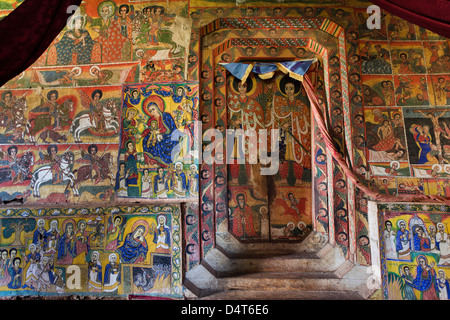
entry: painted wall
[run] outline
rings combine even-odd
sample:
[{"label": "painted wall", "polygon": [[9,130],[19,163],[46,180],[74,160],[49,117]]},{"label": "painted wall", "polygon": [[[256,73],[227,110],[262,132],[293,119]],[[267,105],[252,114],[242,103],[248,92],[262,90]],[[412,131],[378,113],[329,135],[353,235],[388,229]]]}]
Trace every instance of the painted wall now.
[{"label": "painted wall", "polygon": [[31,295],[49,296],[56,295],[85,295],[109,297],[126,297],[133,295],[178,298],[182,297],[181,215],[179,206],[165,205],[161,206],[135,206],[99,207],[88,209],[80,207],[47,207],[28,209],[2,209],[0,213],[1,217],[1,243],[0,296]]},{"label": "painted wall", "polygon": [[443,205],[411,204],[378,204],[379,216],[380,244],[382,275],[382,288],[383,298],[391,300],[448,300],[450,291],[448,280],[450,269],[450,248],[448,242],[448,226],[449,220],[448,207]]},{"label": "painted wall", "polygon": [[[200,119],[204,130],[223,126],[227,112],[226,105],[214,105],[214,94],[224,98],[225,82],[219,80],[227,75],[218,65],[225,51],[234,59],[315,58],[319,60],[316,87],[324,111],[328,112],[335,139],[343,152],[348,152],[353,168],[363,182],[381,193],[442,195],[448,197],[449,141],[448,82],[450,78],[448,40],[381,10],[381,29],[368,29],[366,24],[369,2],[352,0],[306,1],[299,3],[271,1],[107,1],[92,0],[83,2],[79,13],[32,66],[0,88],[0,199],[5,203],[23,204],[24,209],[35,205],[43,209],[58,204],[78,205],[117,201],[142,203],[159,201],[158,190],[173,202],[188,202],[182,224],[186,230],[184,268],[190,270],[214,247],[214,233],[228,231],[227,185],[217,182],[216,176],[227,177],[227,166],[214,167],[194,162],[180,167],[163,156],[173,151],[173,145],[163,146],[157,132],[170,125],[182,132],[184,141],[192,135],[191,120]],[[326,149],[316,126],[312,122],[312,181],[311,228],[328,235],[331,243],[339,246],[347,257],[356,263],[370,265],[366,196],[347,180]],[[148,108],[150,101],[157,104],[155,119],[163,119],[152,133],[152,116]],[[18,3],[14,1],[2,1],[0,7],[4,17]],[[206,147],[188,143],[185,155],[202,150]],[[155,190],[158,169],[165,178],[162,189]]]}]

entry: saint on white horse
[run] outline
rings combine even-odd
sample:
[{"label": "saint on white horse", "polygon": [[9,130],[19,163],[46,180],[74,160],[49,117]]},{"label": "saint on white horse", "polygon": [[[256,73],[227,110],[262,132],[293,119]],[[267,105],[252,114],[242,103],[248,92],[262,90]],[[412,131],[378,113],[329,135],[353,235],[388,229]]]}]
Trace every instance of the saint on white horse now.
[{"label": "saint on white horse", "polygon": [[31,185],[30,185],[33,189],[33,197],[40,197],[40,189],[41,185],[50,181],[56,181],[54,176],[55,172],[54,167],[58,166],[56,171],[60,172],[59,179],[63,182],[68,181],[70,182],[70,186],[73,190],[74,195],[78,195],[78,189],[74,186],[74,182],[75,176],[71,171],[74,160],[74,154],[71,152],[66,152],[56,162],[48,165],[45,165],[36,170],[32,175]]},{"label": "saint on white horse", "polygon": [[80,136],[83,131],[90,129],[94,129],[94,136],[96,132],[112,132],[116,133],[119,131],[120,125],[116,118],[117,107],[114,101],[110,99],[104,102],[100,100],[104,93],[99,89],[93,91],[90,98],[82,89],[80,92],[81,102],[84,107],[89,110],[82,111],[75,116],[69,131],[73,136],[76,143],[82,142]]}]

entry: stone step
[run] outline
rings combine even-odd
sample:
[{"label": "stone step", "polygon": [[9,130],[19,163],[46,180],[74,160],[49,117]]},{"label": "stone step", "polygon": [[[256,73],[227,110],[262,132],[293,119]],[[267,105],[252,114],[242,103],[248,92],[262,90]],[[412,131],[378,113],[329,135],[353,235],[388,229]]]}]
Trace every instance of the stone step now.
[{"label": "stone step", "polygon": [[316,254],[327,245],[327,239],[324,235],[317,233],[312,233],[301,242],[241,242],[229,233],[217,233],[216,242],[216,248],[230,258],[258,258],[279,256],[297,254]]},{"label": "stone step", "polygon": [[239,276],[223,278],[218,279],[217,291],[238,290],[249,291],[247,290],[289,291],[295,290],[304,291],[358,291],[367,283],[365,279],[340,279],[332,273],[312,272],[280,273],[276,272],[265,272],[261,273],[256,273]]},{"label": "stone step", "polygon": [[[238,299],[240,297],[247,300],[256,299],[273,295],[274,299],[281,297],[286,293],[286,299],[313,299],[318,296],[317,292],[321,292],[321,296],[329,295],[339,299],[344,299],[344,296],[339,297],[339,293],[346,293],[345,297],[349,299],[366,299],[371,296],[375,290],[369,288],[367,279],[371,275],[366,272],[367,268],[358,266],[353,268],[342,277],[335,272],[294,272],[290,273],[282,272],[261,272],[223,278],[217,278],[213,276],[200,266],[200,270],[196,270],[199,276],[195,277],[191,276],[185,280],[185,286],[199,299],[230,298],[234,296]],[[254,296],[249,294],[253,292],[260,292]],[[248,291],[249,295],[245,295]],[[309,297],[310,292],[312,296]]]},{"label": "stone step", "polygon": [[246,300],[257,299],[266,300],[271,299],[294,300],[331,299],[341,300],[360,299],[366,299],[373,293],[373,289],[368,288],[368,278],[367,267],[356,266],[345,258],[339,247],[334,247],[323,241],[324,237],[316,234],[310,235],[301,243],[241,243],[234,238],[229,239],[229,234],[221,234],[217,241],[217,246],[206,255],[199,266],[186,272],[184,286],[191,295],[188,299],[233,299]]},{"label": "stone step", "polygon": [[351,291],[344,291],[340,290],[332,291],[311,291],[289,290],[280,291],[254,290],[227,290],[197,299],[198,300],[263,300],[267,301],[274,300],[366,300],[359,293]]},{"label": "stone step", "polygon": [[331,248],[320,256],[318,253],[294,253],[283,255],[278,255],[270,257],[260,256],[255,256],[235,258],[231,259],[221,251],[214,249],[205,257],[202,263],[213,275],[220,278],[234,275],[261,272],[274,271],[292,272],[313,271],[328,272],[337,270],[346,261],[337,248]]}]

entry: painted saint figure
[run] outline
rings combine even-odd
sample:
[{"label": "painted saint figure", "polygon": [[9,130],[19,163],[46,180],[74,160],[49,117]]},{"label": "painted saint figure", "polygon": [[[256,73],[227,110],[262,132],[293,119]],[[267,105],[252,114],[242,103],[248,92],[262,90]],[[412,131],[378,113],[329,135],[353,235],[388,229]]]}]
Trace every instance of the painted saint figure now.
[{"label": "painted saint figure", "polygon": [[417,299],[415,295],[413,286],[412,286],[414,278],[413,277],[408,266],[402,266],[404,267],[400,269],[400,274],[404,281],[405,281],[405,285],[403,290],[404,292],[404,300],[417,300]]},{"label": "painted saint figure", "polygon": [[55,44],[56,54],[56,64],[59,65],[91,64],[92,53],[95,43],[90,34],[84,27],[86,20],[84,16],[74,16],[74,18],[69,20],[69,30],[67,30],[59,42]]},{"label": "painted saint figure", "polygon": [[438,249],[439,247],[440,253],[440,264],[445,265],[450,265],[450,238],[448,233],[446,233],[445,226],[441,221],[437,225],[436,242]]},{"label": "painted saint figure", "polygon": [[193,163],[190,167],[190,171],[188,175],[188,186],[189,194],[192,195],[198,195],[199,189],[199,175],[197,172],[197,166],[194,164]]},{"label": "painted saint figure", "polygon": [[173,175],[173,190],[176,197],[183,197],[186,195],[187,187],[187,179],[185,174],[182,169],[182,165],[180,161],[175,164],[175,171]]},{"label": "painted saint figure", "polygon": [[159,217],[158,215],[158,226],[153,229],[153,234],[154,236],[153,241],[156,245],[156,251],[154,252],[161,253],[170,253],[170,230],[168,226],[166,224],[166,218],[164,215],[160,215]]},{"label": "painted saint figure", "polygon": [[44,246],[45,236],[47,231],[45,229],[45,222],[43,219],[39,219],[37,223],[37,227],[33,235],[33,244],[41,247],[41,250]]},{"label": "painted saint figure", "polygon": [[12,263],[8,271],[11,277],[11,280],[9,284],[8,283],[8,288],[13,289],[20,289],[22,286],[22,273],[23,269],[20,267],[22,260],[18,257],[14,257],[16,258],[12,259]]},{"label": "painted saint figure", "polygon": [[[177,127],[171,114],[162,110],[164,110],[164,106],[152,101],[148,102],[144,102],[144,109],[146,108],[149,114],[149,118],[147,122],[147,128],[140,134],[135,135],[138,139],[142,138],[142,143],[144,154],[144,162],[152,164],[156,163],[165,167],[173,162],[172,155],[172,151],[179,141],[182,135],[181,132],[177,131]],[[155,143],[149,143],[148,140],[152,138],[152,130],[156,130],[160,132],[156,135],[157,140]],[[152,121],[156,121],[156,126],[152,129]]]},{"label": "painted saint figure", "polygon": [[44,245],[43,250],[44,254],[51,255],[55,254],[57,251],[57,244],[60,238],[59,230],[57,229],[58,227],[58,220],[54,220],[50,222],[50,228],[45,235],[44,241]]},{"label": "painted saint figure", "polygon": [[111,292],[109,293],[117,292],[119,284],[121,283],[121,270],[120,266],[117,262],[118,258],[117,253],[111,253],[109,256],[109,262],[106,266],[105,269],[105,273],[103,283],[103,292]]},{"label": "painted saint figure", "polygon": [[428,126],[412,125],[410,131],[413,135],[415,142],[419,149],[417,164],[427,164],[438,163],[438,160],[432,156],[432,138]]},{"label": "painted saint figure", "polygon": [[0,251],[0,287],[7,285],[11,280],[8,269],[8,250],[4,249]]},{"label": "painted saint figure", "polygon": [[415,289],[421,292],[422,300],[439,300],[437,295],[438,289],[436,286],[436,278],[437,280],[436,272],[433,267],[434,267],[434,262],[431,262],[431,264],[428,264],[428,259],[422,255],[417,257],[417,263],[416,276],[414,279],[412,284]]},{"label": "painted saint figure", "polygon": [[138,225],[134,231],[128,234],[125,238],[123,245],[119,247],[116,251],[120,256],[122,263],[142,263],[146,259],[148,251],[148,246],[147,242],[145,238],[146,230],[143,225]]},{"label": "painted saint figure", "polygon": [[403,220],[399,220],[397,224],[399,228],[396,235],[396,250],[398,255],[398,259],[403,260],[410,260],[410,236],[409,232],[406,228],[406,222]]},{"label": "painted saint figure", "polygon": [[30,253],[25,257],[26,266],[24,271],[26,272],[25,281],[25,285],[34,290],[37,288],[37,283],[38,277],[40,272],[39,267],[41,256],[37,251],[36,253],[36,246],[35,244],[31,244],[30,243],[29,248]]},{"label": "painted saint figure", "polygon": [[88,276],[89,278],[87,288],[89,293],[90,292],[101,292],[102,290],[102,267],[101,263],[99,259],[99,255],[98,251],[93,251],[91,255],[91,258],[88,264]]},{"label": "painted saint figure", "polygon": [[126,197],[128,194],[128,190],[127,192],[128,187],[127,180],[126,181],[127,176],[126,165],[124,162],[120,162],[118,171],[116,175],[115,184],[115,191],[117,196],[120,197]]},{"label": "painted saint figure", "polygon": [[413,235],[411,243],[412,247],[411,249],[414,251],[429,251],[431,250],[430,245],[430,240],[426,234],[422,226],[418,225],[414,225],[412,233]]},{"label": "painted saint figure", "polygon": [[73,262],[75,264],[84,264],[86,261],[86,257],[88,256],[90,248],[90,237],[89,239],[90,232],[86,230],[87,226],[87,224],[85,220],[80,220],[77,224],[77,233],[75,234],[76,242],[76,256]]},{"label": "painted saint figure", "polygon": [[68,265],[72,264],[73,260],[76,256],[76,242],[74,228],[74,222],[67,222],[65,225],[65,230],[64,234],[60,238],[60,242],[59,240],[58,246],[57,263]]},{"label": "painted saint figure", "polygon": [[167,185],[167,178],[164,172],[164,169],[160,167],[160,168],[157,169],[157,175],[154,176],[153,181],[154,188],[154,192],[157,198],[163,198],[167,197],[168,186]]},{"label": "painted saint figure", "polygon": [[143,174],[141,178],[142,187],[141,190],[141,197],[146,198],[151,198],[153,195],[153,187],[152,178],[149,174],[149,170],[148,169],[144,169],[143,172]]},{"label": "painted saint figure", "polygon": [[109,220],[108,228],[106,234],[106,245],[105,249],[109,251],[115,251],[122,240],[124,231],[123,228],[123,219],[121,216],[117,216],[113,218],[110,217]]},{"label": "painted saint figure", "polygon": [[449,300],[450,294],[450,287],[449,282],[446,278],[445,272],[443,269],[439,269],[438,272],[437,286],[439,290],[439,299],[442,300]]},{"label": "painted saint figure", "polygon": [[246,202],[245,195],[241,193],[236,195],[236,199],[237,205],[232,212],[232,233],[236,236],[242,238],[254,237],[258,236],[255,230],[254,225],[253,212],[249,206]]},{"label": "painted saint figure", "polygon": [[274,129],[280,128],[280,159],[286,161],[293,161],[302,165],[303,167],[310,168],[310,156],[303,149],[298,142],[308,149],[309,145],[310,125],[308,106],[302,98],[301,89],[301,84],[293,79],[288,77],[282,77],[279,83],[279,89],[274,96],[273,105],[273,112],[271,122],[267,125]]},{"label": "painted saint figure", "polygon": [[384,235],[385,247],[386,257],[392,259],[397,259],[397,255],[395,241],[395,233],[392,229],[392,222],[388,220],[388,221],[385,222],[385,226],[386,228],[384,231]]},{"label": "painted saint figure", "polygon": [[103,1],[98,7],[98,13],[100,18],[92,20],[91,28],[100,35],[94,39],[102,45],[102,63],[113,62],[118,62],[131,57],[131,52],[130,41],[126,36],[122,34],[122,27],[119,20],[114,19],[116,8],[114,1]]}]

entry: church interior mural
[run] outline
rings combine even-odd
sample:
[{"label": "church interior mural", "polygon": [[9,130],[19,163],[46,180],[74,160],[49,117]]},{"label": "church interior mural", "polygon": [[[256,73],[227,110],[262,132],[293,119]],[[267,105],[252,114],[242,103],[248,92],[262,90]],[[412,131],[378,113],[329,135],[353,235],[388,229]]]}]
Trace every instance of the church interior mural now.
[{"label": "church interior mural", "polygon": [[448,300],[449,294],[449,284],[446,276],[449,271],[450,261],[447,226],[448,222],[448,208],[440,205],[410,204],[379,204],[380,218],[380,231],[383,255],[382,260],[383,294],[385,299],[396,300]]},{"label": "church interior mural", "polygon": [[21,295],[45,295],[71,294],[105,296],[147,295],[179,298],[182,294],[182,284],[180,245],[180,211],[178,206],[158,206],[77,208],[63,208],[6,209],[1,212],[2,219],[1,282],[0,296],[8,296],[13,291]]},{"label": "church interior mural", "polygon": [[[259,1],[172,0],[168,1],[122,0],[85,0],[39,60],[0,88],[0,199],[4,205],[0,211],[1,253],[0,295],[54,294],[143,295],[183,298],[182,272],[194,269],[215,246],[217,234],[230,234],[240,242],[265,241],[302,242],[312,231],[324,234],[353,264],[371,266],[368,215],[369,196],[359,189],[334,160],[322,134],[301,81],[280,70],[265,79],[252,73],[242,82],[224,68],[227,63],[276,62],[315,59],[308,72],[338,152],[345,156],[359,180],[377,194],[450,197],[450,53],[448,39],[382,10],[380,28],[367,28],[369,1],[355,0]],[[390,235],[383,240],[383,299],[427,299],[431,293],[425,290],[424,273],[430,272],[443,283],[450,275],[444,243],[439,246],[438,235],[449,233],[447,206],[386,207],[380,209],[379,223]],[[249,163],[262,139],[270,152],[274,153],[270,129],[278,129],[279,169],[275,175],[261,175],[259,170],[267,165],[259,160]],[[410,235],[410,256],[401,258],[395,234],[403,221]],[[215,152],[215,159],[244,158],[246,163],[208,163],[201,154],[219,144],[223,153]],[[23,1],[0,0],[0,16],[6,16]],[[248,129],[268,130],[269,134],[255,139],[238,135]],[[204,136],[207,131],[224,134],[225,139],[213,141]],[[80,287],[69,281],[74,271],[82,274]],[[226,130],[238,130],[234,137],[225,136]],[[105,202],[110,204],[100,210],[96,206]],[[115,231],[116,242],[107,242]]]}]

